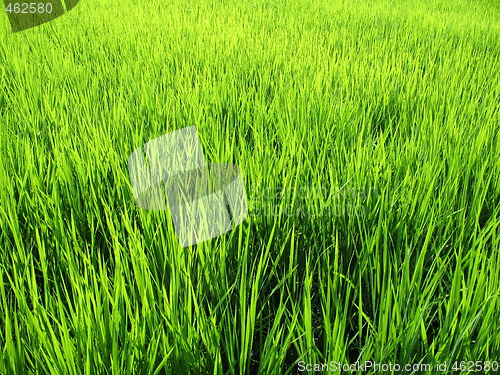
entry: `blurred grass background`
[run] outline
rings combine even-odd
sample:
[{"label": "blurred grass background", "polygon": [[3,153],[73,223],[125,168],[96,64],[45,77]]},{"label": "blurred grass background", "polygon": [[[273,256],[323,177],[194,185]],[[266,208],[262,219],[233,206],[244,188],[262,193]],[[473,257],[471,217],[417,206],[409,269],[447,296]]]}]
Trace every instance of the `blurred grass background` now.
[{"label": "blurred grass background", "polygon": [[[21,33],[11,34],[6,14],[0,20],[0,374],[275,374],[298,373],[298,362],[452,363],[456,361],[500,361],[500,141],[499,137],[500,79],[500,4],[495,1],[388,0],[360,1],[283,0],[111,1],[82,0],[75,9],[54,21]],[[149,139],[195,124],[210,162],[235,162],[245,177],[251,216],[234,231],[191,248],[180,249],[168,212],[146,212],[135,207],[128,177],[127,159],[131,152]]]}]

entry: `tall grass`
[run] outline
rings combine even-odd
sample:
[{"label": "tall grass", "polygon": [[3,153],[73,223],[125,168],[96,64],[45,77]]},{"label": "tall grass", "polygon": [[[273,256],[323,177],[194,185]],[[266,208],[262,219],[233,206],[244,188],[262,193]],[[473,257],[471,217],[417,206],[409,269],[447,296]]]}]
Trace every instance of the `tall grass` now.
[{"label": "tall grass", "polygon": [[[0,374],[287,374],[299,372],[299,363],[361,362],[412,364],[500,360],[500,140],[499,133],[500,7],[496,1],[439,0],[269,1],[107,1],[83,0],[73,11],[51,22],[21,33],[10,34],[6,15],[0,23]],[[195,124],[210,162],[235,162],[245,177],[251,216],[234,231],[192,247],[180,249],[168,212],[141,211],[134,204],[126,163],[130,152],[151,138]]]}]

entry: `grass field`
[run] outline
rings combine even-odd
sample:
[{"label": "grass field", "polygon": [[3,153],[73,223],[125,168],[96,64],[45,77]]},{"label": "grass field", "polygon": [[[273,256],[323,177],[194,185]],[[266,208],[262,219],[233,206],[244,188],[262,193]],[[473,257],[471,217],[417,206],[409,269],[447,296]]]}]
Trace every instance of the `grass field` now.
[{"label": "grass field", "polygon": [[[294,374],[312,368],[305,364],[399,363],[402,370],[360,369],[345,374],[410,373],[414,374],[459,373],[460,361],[483,361],[481,373],[495,373],[493,360],[500,364],[500,6],[496,0],[370,0],[285,0],[113,1],[82,0],[74,10],[47,24],[19,33],[11,33],[5,12],[0,19],[0,374]],[[168,211],[145,211],[135,207],[126,162],[133,150],[154,137],[195,124],[209,162],[238,164],[245,180],[250,216],[235,230],[192,247],[180,248]],[[448,372],[437,371],[436,364],[447,362]],[[422,364],[405,372],[404,364]]]}]

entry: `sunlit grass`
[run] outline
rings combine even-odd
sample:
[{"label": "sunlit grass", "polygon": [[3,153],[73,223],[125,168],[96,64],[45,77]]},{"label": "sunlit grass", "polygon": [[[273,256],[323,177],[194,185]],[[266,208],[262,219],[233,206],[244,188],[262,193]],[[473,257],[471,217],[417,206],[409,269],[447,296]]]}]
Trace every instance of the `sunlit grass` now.
[{"label": "sunlit grass", "polygon": [[[10,34],[6,15],[0,23],[0,374],[152,374],[297,373],[299,360],[309,363],[372,361],[379,363],[453,363],[457,361],[500,361],[500,141],[499,132],[500,10],[496,1],[287,1],[82,1],[74,10],[54,21],[21,33]],[[127,158],[140,144],[171,131],[195,124],[210,162],[237,163],[244,177],[251,216],[234,231],[185,250],[179,246],[168,212],[143,212],[135,206],[128,177]]]}]

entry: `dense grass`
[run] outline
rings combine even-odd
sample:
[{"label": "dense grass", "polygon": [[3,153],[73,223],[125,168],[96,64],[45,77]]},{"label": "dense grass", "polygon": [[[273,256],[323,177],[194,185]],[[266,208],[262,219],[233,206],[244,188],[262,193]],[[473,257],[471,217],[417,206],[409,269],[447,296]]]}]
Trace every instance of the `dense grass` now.
[{"label": "dense grass", "polygon": [[[500,361],[500,79],[500,7],[497,1],[385,0],[363,1],[235,1],[110,1],[84,0],[62,18],[22,33],[10,34],[5,14],[0,23],[0,374],[191,374],[297,373],[300,362],[452,363],[456,361]],[[146,212],[135,207],[126,167],[129,154],[144,142],[168,132],[195,124],[210,162],[235,162],[245,177],[251,216],[234,231],[193,247],[180,249],[168,212]]]}]

